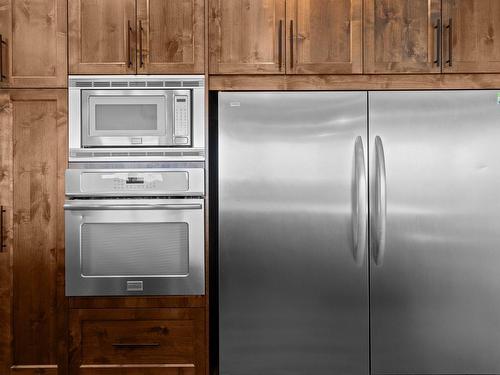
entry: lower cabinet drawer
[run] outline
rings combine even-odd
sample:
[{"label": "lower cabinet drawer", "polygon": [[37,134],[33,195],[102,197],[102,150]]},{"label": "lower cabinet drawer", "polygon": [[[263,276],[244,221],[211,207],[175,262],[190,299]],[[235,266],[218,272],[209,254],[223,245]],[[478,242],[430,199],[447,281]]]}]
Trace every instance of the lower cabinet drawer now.
[{"label": "lower cabinet drawer", "polygon": [[71,373],[83,375],[90,374],[103,375],[116,374],[134,375],[138,374],[157,375],[193,375],[204,374],[205,344],[204,308],[162,308],[160,309],[108,309],[72,310],[70,314],[70,361]]}]

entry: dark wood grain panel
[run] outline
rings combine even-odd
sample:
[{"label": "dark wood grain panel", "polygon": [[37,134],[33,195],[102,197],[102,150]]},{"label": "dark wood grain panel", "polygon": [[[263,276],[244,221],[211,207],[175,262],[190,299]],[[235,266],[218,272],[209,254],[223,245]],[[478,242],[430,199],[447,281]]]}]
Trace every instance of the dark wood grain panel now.
[{"label": "dark wood grain panel", "polygon": [[[138,43],[138,73],[163,74],[173,73],[182,74],[204,73],[204,22],[205,18],[204,9],[204,0],[137,0],[137,22],[138,38],[142,38],[142,44]],[[141,52],[143,64],[141,66]],[[143,31],[139,30],[142,25]]]},{"label": "dark wood grain panel", "polygon": [[441,68],[435,63],[436,55],[437,32],[434,28],[441,16],[441,0],[365,0],[365,37],[364,42],[365,58],[364,73],[441,73]]},{"label": "dark wood grain panel", "polygon": [[131,296],[127,297],[70,297],[70,308],[75,309],[97,309],[130,308],[155,308],[178,307],[204,307],[206,303],[206,296],[174,296],[152,297],[140,297]]}]

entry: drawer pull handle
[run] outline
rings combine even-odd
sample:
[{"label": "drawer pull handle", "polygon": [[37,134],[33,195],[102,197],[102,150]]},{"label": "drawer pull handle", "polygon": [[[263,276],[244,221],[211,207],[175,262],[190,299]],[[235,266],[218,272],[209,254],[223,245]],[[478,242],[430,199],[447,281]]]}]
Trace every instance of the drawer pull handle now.
[{"label": "drawer pull handle", "polygon": [[119,349],[136,348],[143,348],[158,347],[161,345],[158,343],[114,343],[111,345],[115,348]]}]

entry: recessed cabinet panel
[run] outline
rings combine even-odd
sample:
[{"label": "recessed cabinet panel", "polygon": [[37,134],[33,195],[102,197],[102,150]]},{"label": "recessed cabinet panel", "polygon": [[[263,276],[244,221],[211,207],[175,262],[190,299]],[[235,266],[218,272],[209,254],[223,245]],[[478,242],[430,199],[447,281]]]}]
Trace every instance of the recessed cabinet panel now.
[{"label": "recessed cabinet panel", "polygon": [[496,0],[443,0],[444,41],[444,72],[455,73],[491,73],[500,72],[500,1]]},{"label": "recessed cabinet panel", "polygon": [[224,74],[284,74],[285,70],[285,0],[210,0],[209,18],[210,22],[210,72]]},{"label": "recessed cabinet panel", "polygon": [[362,72],[362,0],[287,0],[287,39],[290,43],[287,53],[287,73],[308,74],[345,74]]},{"label": "recessed cabinet panel", "polygon": [[69,5],[69,53],[70,73],[75,74],[106,74],[123,74],[127,73],[134,74],[136,70],[136,17],[135,0],[70,0]]},{"label": "recessed cabinet panel", "polygon": [[364,44],[365,54],[365,73],[441,73],[440,44],[441,39],[439,22],[441,11],[441,0],[365,0],[365,37]]},{"label": "recessed cabinet panel", "polygon": [[67,63],[67,8],[66,1],[60,0],[33,0],[29,1],[9,0],[0,0],[0,73],[1,77],[0,87],[65,87],[66,83]]},{"label": "recessed cabinet panel", "polygon": [[203,73],[204,69],[203,63],[204,59],[204,0],[138,0],[138,22],[137,26],[138,38],[138,53],[137,60],[139,73],[167,74],[172,73]]}]

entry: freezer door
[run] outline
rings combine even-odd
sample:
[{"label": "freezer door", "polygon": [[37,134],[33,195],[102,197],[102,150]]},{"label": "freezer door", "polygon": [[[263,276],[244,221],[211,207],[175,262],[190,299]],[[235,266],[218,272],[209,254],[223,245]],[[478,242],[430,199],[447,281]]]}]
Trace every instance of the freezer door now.
[{"label": "freezer door", "polygon": [[372,372],[379,374],[500,374],[500,198],[500,118],[499,91],[387,92],[369,93],[370,128],[371,270]]},{"label": "freezer door", "polygon": [[298,92],[260,93],[219,93],[219,307],[220,375],[295,375],[368,374],[369,368],[367,246],[367,184],[365,167],[367,128],[367,93],[304,93]]}]

